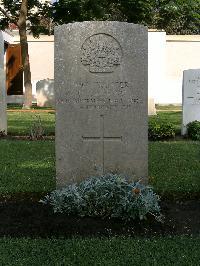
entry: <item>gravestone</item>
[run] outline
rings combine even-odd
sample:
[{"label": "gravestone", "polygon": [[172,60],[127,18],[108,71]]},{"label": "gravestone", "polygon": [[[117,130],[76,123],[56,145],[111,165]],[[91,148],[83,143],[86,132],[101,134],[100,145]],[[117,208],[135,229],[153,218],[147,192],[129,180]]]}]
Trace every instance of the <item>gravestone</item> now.
[{"label": "gravestone", "polygon": [[43,79],[45,80],[41,80],[36,83],[36,92],[37,102],[37,106],[42,107],[55,107],[55,101],[54,84],[54,80],[52,79]]},{"label": "gravestone", "polygon": [[3,35],[1,30],[0,32],[0,69],[4,69],[4,40]]},{"label": "gravestone", "polygon": [[186,127],[188,123],[196,120],[200,121],[200,69],[191,69],[189,70],[185,70],[183,73],[183,91],[182,96],[183,94],[182,105],[183,110],[182,115],[182,135],[184,135],[188,132]]},{"label": "gravestone", "polygon": [[67,184],[80,181],[90,176],[99,176],[103,174],[112,172],[126,174],[135,179],[142,177],[147,181],[148,171],[148,126],[147,122],[148,112],[148,64],[147,60],[148,54],[148,35],[147,28],[143,26],[120,22],[105,22],[91,22],[75,23],[56,27],[55,32],[55,85],[56,107],[56,155],[57,187],[61,187]]},{"label": "gravestone", "polygon": [[7,124],[6,103],[6,97],[5,80],[5,73],[3,67],[4,69],[4,42],[1,30],[0,32],[0,135],[2,131],[3,132],[6,134],[7,134]]},{"label": "gravestone", "polygon": [[148,98],[148,114],[149,116],[154,115],[156,115],[156,111],[154,99],[152,98]]}]

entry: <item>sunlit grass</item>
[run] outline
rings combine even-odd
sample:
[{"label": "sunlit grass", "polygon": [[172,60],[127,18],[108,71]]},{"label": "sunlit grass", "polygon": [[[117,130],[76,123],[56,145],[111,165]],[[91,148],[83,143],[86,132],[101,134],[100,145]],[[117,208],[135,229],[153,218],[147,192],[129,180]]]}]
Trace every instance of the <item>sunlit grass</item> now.
[{"label": "sunlit grass", "polygon": [[8,111],[8,134],[11,135],[15,135],[19,136],[24,135],[22,136],[27,136],[30,134],[30,130],[32,125],[34,121],[38,120],[38,115],[41,119],[41,123],[46,135],[54,135],[55,133],[55,113],[51,111],[45,112],[36,110],[38,111],[34,112],[33,111],[27,112],[23,112],[19,111],[11,112]]}]

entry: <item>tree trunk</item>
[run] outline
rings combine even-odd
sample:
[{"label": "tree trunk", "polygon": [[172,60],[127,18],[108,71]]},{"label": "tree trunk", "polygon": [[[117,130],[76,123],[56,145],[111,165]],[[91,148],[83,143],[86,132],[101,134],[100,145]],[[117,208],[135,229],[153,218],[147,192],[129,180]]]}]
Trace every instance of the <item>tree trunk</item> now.
[{"label": "tree trunk", "polygon": [[19,19],[17,24],[18,24],[19,29],[20,41],[21,47],[22,61],[24,76],[24,86],[25,90],[24,99],[24,105],[23,107],[28,109],[32,107],[32,90],[31,75],[29,58],[28,49],[27,34],[26,29],[27,9],[28,9],[27,5],[28,0],[22,0]]}]

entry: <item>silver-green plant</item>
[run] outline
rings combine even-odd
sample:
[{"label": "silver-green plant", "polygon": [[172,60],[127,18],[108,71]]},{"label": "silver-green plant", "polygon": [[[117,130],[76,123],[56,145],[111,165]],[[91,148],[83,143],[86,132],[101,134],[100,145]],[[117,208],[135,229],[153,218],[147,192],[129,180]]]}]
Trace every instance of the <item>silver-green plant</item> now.
[{"label": "silver-green plant", "polygon": [[43,138],[45,133],[45,132],[44,128],[42,124],[41,117],[39,115],[35,115],[35,118],[31,126],[30,131],[30,139],[33,140],[38,140]]},{"label": "silver-green plant", "polygon": [[76,184],[70,185],[60,190],[56,190],[49,194],[41,202],[52,205],[55,213],[56,212],[71,214],[82,216],[105,217],[113,217],[127,220],[139,218],[141,220],[146,219],[149,214],[154,216],[158,221],[162,221],[162,217],[159,204],[160,199],[159,196],[154,193],[151,187],[143,184],[140,179],[138,182],[128,182],[129,179],[120,175],[114,174],[107,174],[100,177],[91,177],[83,181],[78,185]]}]

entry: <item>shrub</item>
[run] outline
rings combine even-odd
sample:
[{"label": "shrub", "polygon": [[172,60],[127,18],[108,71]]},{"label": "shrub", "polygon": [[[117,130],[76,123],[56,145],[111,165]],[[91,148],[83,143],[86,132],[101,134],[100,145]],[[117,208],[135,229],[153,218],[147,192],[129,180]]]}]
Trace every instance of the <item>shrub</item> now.
[{"label": "shrub", "polygon": [[148,214],[153,215],[157,220],[161,221],[162,216],[160,213],[159,200],[159,196],[154,193],[151,187],[141,184],[141,180],[137,182],[128,182],[128,179],[119,175],[111,174],[107,174],[100,177],[92,177],[83,181],[78,185],[76,184],[70,185],[60,190],[55,190],[45,197],[41,202],[52,205],[55,213],[56,212],[82,216],[105,217],[113,217],[127,220],[139,218],[140,219],[146,219]]},{"label": "shrub", "polygon": [[187,124],[187,133],[188,137],[192,139],[193,140],[200,140],[200,121],[194,120],[196,121],[191,122]]},{"label": "shrub", "polygon": [[149,123],[148,132],[148,136],[150,140],[164,140],[168,139],[176,137],[175,136],[175,127],[170,123],[159,123],[155,121],[153,121]]},{"label": "shrub", "polygon": [[39,115],[37,115],[36,114],[35,119],[32,124],[30,130],[30,139],[33,140],[38,140],[43,139],[44,135],[44,128],[42,124],[41,119]]}]

